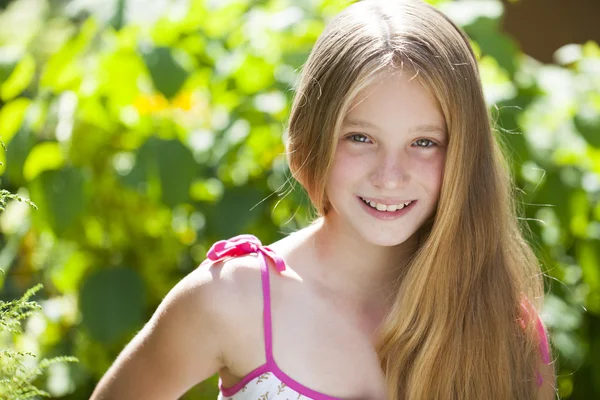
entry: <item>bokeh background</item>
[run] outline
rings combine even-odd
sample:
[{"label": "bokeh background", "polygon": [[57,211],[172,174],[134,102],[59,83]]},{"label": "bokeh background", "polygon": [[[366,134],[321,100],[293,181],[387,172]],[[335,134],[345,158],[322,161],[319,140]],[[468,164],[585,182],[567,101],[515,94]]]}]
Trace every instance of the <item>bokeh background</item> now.
[{"label": "bokeh background", "polygon": [[[86,399],[121,349],[146,322],[167,292],[202,261],[211,242],[245,232],[253,233],[267,243],[305,225],[310,216],[307,197],[290,182],[285,163],[283,139],[296,76],[327,20],[350,2],[339,0],[0,0],[0,137],[7,149],[0,152],[1,187],[33,200],[39,209],[14,201],[0,215],[0,300],[17,298],[40,281],[45,287],[36,297],[44,310],[27,319],[22,335],[5,336],[1,344],[45,357],[73,354],[80,362],[54,365],[35,384],[61,399]],[[574,22],[568,17],[579,10],[582,16],[600,15],[595,2],[586,2],[466,0],[430,0],[467,31],[480,58],[481,73],[498,136],[510,156],[528,237],[545,271],[548,296],[541,316],[551,332],[561,398],[570,399],[600,399],[600,48],[593,36],[599,28],[589,29],[583,17]],[[216,377],[193,388],[183,399],[215,399]]]}]

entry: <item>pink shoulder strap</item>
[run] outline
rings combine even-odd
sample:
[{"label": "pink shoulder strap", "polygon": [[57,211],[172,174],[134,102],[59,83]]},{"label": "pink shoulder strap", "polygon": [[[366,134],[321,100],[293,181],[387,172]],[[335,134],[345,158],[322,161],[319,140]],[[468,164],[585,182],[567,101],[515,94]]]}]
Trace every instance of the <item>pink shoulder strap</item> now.
[{"label": "pink shoulder strap", "polygon": [[273,363],[272,346],[272,332],[271,311],[270,284],[267,257],[273,261],[277,270],[281,272],[286,269],[285,262],[273,250],[266,246],[263,246],[259,239],[252,235],[240,235],[233,238],[216,242],[210,249],[207,254],[207,259],[213,262],[244,255],[256,253],[259,257],[261,272],[263,300],[263,322],[264,334],[266,357],[267,363]]},{"label": "pink shoulder strap", "polygon": [[[539,350],[542,362],[547,365],[551,363],[549,346],[547,333],[542,321],[533,304],[524,296],[521,303],[522,318],[520,318],[519,322],[524,329],[525,327],[525,320],[529,321],[533,320],[534,321],[539,341]],[[537,385],[540,386],[543,384],[543,379],[539,371],[536,370]]]}]

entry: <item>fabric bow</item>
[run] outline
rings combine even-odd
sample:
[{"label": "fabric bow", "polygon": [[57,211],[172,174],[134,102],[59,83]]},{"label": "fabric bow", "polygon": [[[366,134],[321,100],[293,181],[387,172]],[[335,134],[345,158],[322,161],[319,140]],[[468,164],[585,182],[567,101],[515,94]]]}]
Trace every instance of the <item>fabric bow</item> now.
[{"label": "fabric bow", "polygon": [[243,235],[239,235],[230,239],[216,242],[210,249],[207,254],[207,258],[212,261],[219,261],[231,257],[235,257],[259,252],[272,259],[275,264],[276,269],[281,272],[286,269],[284,260],[277,255],[274,251],[267,246],[263,246],[259,239],[252,235],[245,234]]}]

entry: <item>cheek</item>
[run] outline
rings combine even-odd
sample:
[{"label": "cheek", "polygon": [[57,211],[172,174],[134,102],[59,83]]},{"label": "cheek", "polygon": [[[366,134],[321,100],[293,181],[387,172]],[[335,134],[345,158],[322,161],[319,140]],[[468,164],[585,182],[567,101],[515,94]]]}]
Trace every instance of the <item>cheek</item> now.
[{"label": "cheek", "polygon": [[366,160],[364,156],[357,156],[345,151],[338,151],[335,155],[330,173],[331,179],[335,179],[338,181],[345,181],[354,180],[366,171]]},{"label": "cheek", "polygon": [[443,178],[445,159],[445,154],[439,153],[432,157],[415,160],[415,164],[417,165],[417,175],[413,177],[421,182],[431,194],[438,195],[440,191]]}]

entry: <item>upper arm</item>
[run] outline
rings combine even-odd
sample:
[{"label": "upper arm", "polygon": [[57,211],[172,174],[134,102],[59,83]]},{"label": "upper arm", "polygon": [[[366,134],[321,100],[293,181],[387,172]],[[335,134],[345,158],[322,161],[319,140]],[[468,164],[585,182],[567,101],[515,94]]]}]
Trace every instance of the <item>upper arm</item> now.
[{"label": "upper arm", "polygon": [[124,349],[99,383],[92,396],[92,400],[135,399],[177,399],[194,385],[214,375],[222,366],[221,354],[223,347],[219,299],[223,294],[219,293],[219,286],[211,277],[208,268],[199,268],[180,281],[167,295],[157,309],[151,319]]}]

